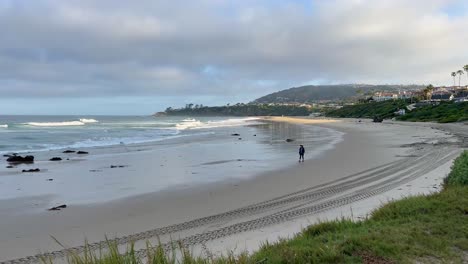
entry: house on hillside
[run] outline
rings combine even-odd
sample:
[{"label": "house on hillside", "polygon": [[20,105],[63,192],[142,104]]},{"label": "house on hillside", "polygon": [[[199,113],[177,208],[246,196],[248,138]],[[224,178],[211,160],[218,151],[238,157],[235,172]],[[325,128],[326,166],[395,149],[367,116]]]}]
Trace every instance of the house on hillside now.
[{"label": "house on hillside", "polygon": [[374,100],[378,102],[383,101],[389,100],[393,100],[398,99],[398,94],[387,92],[376,92],[373,97]]},{"label": "house on hillside", "polygon": [[468,89],[457,89],[455,92],[454,96],[455,98],[459,98],[468,97]]},{"label": "house on hillside", "polygon": [[454,99],[454,95],[452,93],[448,92],[439,92],[437,93],[433,93],[431,97],[431,101],[450,101]]},{"label": "house on hillside", "polygon": [[457,103],[468,102],[468,97],[456,97],[458,98],[454,98],[454,102]]},{"label": "house on hillside", "polygon": [[410,99],[416,97],[416,92],[412,91],[402,91],[398,92],[398,98],[401,99]]},{"label": "house on hillside", "polygon": [[454,94],[454,102],[459,103],[464,102],[468,102],[468,89],[460,88],[461,89],[457,89]]}]

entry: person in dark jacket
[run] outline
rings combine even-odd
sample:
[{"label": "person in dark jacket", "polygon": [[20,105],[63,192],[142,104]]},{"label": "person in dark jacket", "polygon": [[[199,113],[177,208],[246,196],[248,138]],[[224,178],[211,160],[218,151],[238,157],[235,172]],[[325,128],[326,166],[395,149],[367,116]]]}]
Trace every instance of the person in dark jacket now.
[{"label": "person in dark jacket", "polygon": [[299,162],[301,162],[301,159],[303,163],[304,161],[304,159],[305,149],[303,145],[300,145],[299,152]]}]

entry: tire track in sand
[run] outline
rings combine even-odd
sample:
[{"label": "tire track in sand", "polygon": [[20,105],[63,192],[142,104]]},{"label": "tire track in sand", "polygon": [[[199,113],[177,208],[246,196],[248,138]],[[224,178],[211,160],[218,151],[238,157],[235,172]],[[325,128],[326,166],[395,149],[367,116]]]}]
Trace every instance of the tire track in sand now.
[{"label": "tire track in sand", "polygon": [[[452,159],[456,155],[452,149],[442,148],[435,148],[422,156],[396,161],[379,166],[327,183],[316,186],[249,206],[223,213],[193,220],[182,223],[112,239],[110,241],[119,245],[148,239],[199,227],[225,220],[247,215],[253,215],[282,206],[293,206],[284,210],[251,220],[238,223],[225,227],[196,234],[181,239],[180,242],[187,246],[199,244],[215,239],[280,223],[302,216],[320,212],[342,206],[380,194],[423,175]],[[0,264],[19,264],[40,262],[42,258],[63,258],[70,252],[80,253],[86,250],[84,246],[74,247],[2,262]],[[108,244],[105,240],[88,245],[87,250],[97,250],[103,248]],[[373,182],[379,182],[371,186],[344,195],[338,195]],[[169,251],[172,247],[172,243],[162,244]],[[144,256],[146,249],[137,251],[140,256]],[[410,170],[410,172],[404,172],[394,175],[394,174],[403,170]],[[335,198],[320,203],[316,203],[335,196]],[[295,203],[303,201],[300,205]]]}]

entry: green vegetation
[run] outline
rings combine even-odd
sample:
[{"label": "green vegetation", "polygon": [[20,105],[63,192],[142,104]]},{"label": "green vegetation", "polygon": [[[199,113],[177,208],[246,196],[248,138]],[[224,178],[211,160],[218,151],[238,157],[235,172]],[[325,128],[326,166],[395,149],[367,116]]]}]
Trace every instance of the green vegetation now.
[{"label": "green vegetation", "polygon": [[[179,263],[190,264],[221,263],[219,264],[249,263],[249,257],[246,253],[235,256],[235,255],[231,253],[226,256],[222,256],[208,259],[200,257],[194,257],[191,252],[179,243],[175,243],[174,248],[170,253],[166,252],[162,246],[153,246],[149,243],[147,243],[143,259],[140,259],[135,248],[134,243],[130,243],[124,253],[121,252],[117,244],[107,240],[106,249],[99,252],[92,250],[86,245],[83,253],[79,254],[71,252],[67,255],[67,262],[70,264],[174,264]],[[45,264],[52,264],[55,262],[50,258],[43,258],[42,261]]]},{"label": "green vegetation", "polygon": [[294,105],[278,105],[256,104],[241,104],[222,106],[208,107],[189,104],[184,108],[176,109],[168,108],[163,114],[171,116],[283,116],[281,115],[290,116],[307,116],[310,112],[308,108]]},{"label": "green vegetation", "polygon": [[310,103],[322,101],[340,101],[349,99],[358,95],[370,95],[377,91],[387,91],[410,90],[417,90],[425,88],[421,85],[377,85],[355,84],[348,84],[346,85],[311,85],[292,88],[269,94],[255,100],[254,103],[290,103],[294,102],[301,103]]},{"label": "green vegetation", "polygon": [[398,120],[407,121],[419,121],[423,122],[432,121],[443,123],[454,122],[459,122],[468,120],[468,102],[458,103],[446,102],[442,102],[438,105],[429,105],[417,108],[403,116],[398,117]]},{"label": "green vegetation", "polygon": [[407,100],[390,100],[386,101],[378,102],[371,101],[354,105],[345,106],[339,109],[332,110],[327,112],[326,115],[330,117],[349,118],[372,118],[376,116],[383,118],[391,118],[395,116],[395,112],[406,107],[406,106],[411,103]]},{"label": "green vegetation", "polygon": [[[120,255],[117,245],[109,243],[110,250],[100,256],[88,250],[82,255],[70,254],[68,260],[70,264],[153,263],[336,263],[461,263],[466,263],[468,252],[468,151],[465,151],[454,163],[443,190],[439,193],[413,197],[390,203],[373,212],[367,220],[356,222],[345,219],[321,223],[311,226],[291,240],[282,240],[273,244],[266,244],[257,252],[251,255],[243,254],[237,256],[230,254],[224,257],[208,258],[193,257],[188,250],[179,245],[176,250],[168,255],[161,247],[152,247],[148,245],[146,251],[147,259],[142,261],[137,258],[132,243],[124,254]],[[44,260],[45,263],[53,263],[49,260]],[[177,260],[176,255],[181,257]]]},{"label": "green vegetation", "polygon": [[430,121],[443,123],[454,122],[459,122],[468,120],[468,103],[466,102],[461,103],[445,102],[441,102],[437,105],[431,105],[421,106],[411,111],[406,111],[406,115],[399,116],[394,113],[399,109],[406,109],[406,106],[410,104],[410,100],[387,100],[389,101],[375,102],[371,101],[354,105],[345,106],[342,108],[333,110],[326,112],[326,115],[330,117],[349,118],[372,118],[376,116],[386,119],[395,117],[400,121],[426,122]]},{"label": "green vegetation", "polygon": [[445,179],[445,183],[448,185],[461,185],[468,186],[468,151],[464,151],[455,161],[451,171],[447,178]]}]

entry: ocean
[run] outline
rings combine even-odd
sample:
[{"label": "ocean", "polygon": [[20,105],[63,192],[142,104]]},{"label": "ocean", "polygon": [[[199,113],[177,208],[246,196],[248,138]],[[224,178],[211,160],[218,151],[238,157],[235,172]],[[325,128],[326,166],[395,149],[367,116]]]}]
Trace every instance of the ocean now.
[{"label": "ocean", "polygon": [[257,120],[253,118],[242,118],[202,117],[198,118],[182,117],[125,116],[124,116],[0,116],[0,154],[13,152],[18,153],[44,151],[71,148],[83,148],[152,142],[181,137],[203,134],[205,129],[243,125],[245,122]]},{"label": "ocean", "polygon": [[[20,199],[28,204],[25,208],[42,210],[48,206],[61,203],[72,204],[88,204],[112,201],[118,199],[150,193],[194,188],[228,181],[232,183],[249,179],[258,175],[290,166],[295,166],[298,162],[298,145],[303,144],[306,149],[306,161],[323,155],[336,144],[342,140],[343,133],[325,127],[273,122],[259,118],[223,117],[163,117],[141,116],[1,116],[0,121],[0,154],[17,153],[21,155],[34,155],[35,159],[34,164],[21,164],[12,166],[6,161],[6,157],[0,157],[0,203]],[[79,155],[75,153],[62,153],[69,150],[86,150],[90,155]],[[25,173],[21,171],[39,168],[41,172]],[[53,157],[61,157],[62,161],[49,161]],[[289,143],[286,139],[294,140]]]}]

